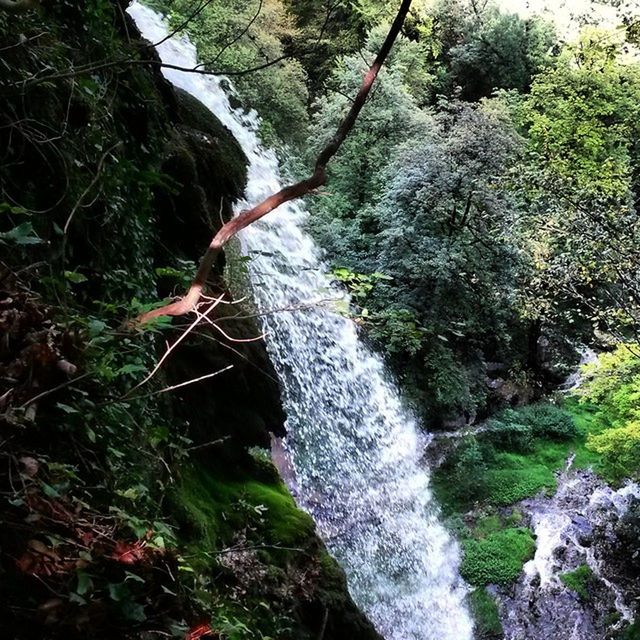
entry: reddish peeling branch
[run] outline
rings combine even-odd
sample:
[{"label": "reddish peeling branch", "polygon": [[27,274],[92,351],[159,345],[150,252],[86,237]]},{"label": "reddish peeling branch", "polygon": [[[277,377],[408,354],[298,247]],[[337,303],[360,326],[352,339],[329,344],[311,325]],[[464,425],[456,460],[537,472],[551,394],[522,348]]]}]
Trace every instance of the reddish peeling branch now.
[{"label": "reddish peeling branch", "polygon": [[313,173],[310,177],[287,187],[272,195],[251,209],[244,211],[221,227],[211,242],[199,265],[195,278],[186,295],[177,301],[146,313],[139,317],[138,321],[142,323],[161,316],[176,316],[185,314],[193,310],[199,302],[205,284],[215,260],[223,246],[241,230],[263,217],[284,203],[302,197],[326,183],[326,165],[338,151],[353,127],[370,93],[372,87],[401,29],[411,4],[412,0],[402,0],[401,5],[384,42],[374,62],[365,75],[360,88],[349,111],[341,123],[333,137],[318,156]]}]

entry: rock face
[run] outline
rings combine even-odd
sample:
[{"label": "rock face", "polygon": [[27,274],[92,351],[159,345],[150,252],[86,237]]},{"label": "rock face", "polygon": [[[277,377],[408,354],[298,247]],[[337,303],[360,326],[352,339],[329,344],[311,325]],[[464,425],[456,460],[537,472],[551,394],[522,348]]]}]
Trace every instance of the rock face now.
[{"label": "rock face", "polygon": [[636,613],[638,588],[625,567],[633,558],[625,539],[630,514],[635,514],[640,487],[632,483],[615,490],[605,484],[589,471],[572,471],[568,469],[560,476],[557,493],[552,498],[540,497],[523,501],[519,506],[537,536],[537,550],[534,558],[525,565],[523,574],[514,588],[499,593],[504,636],[508,640],[602,640],[613,637],[631,623]]}]

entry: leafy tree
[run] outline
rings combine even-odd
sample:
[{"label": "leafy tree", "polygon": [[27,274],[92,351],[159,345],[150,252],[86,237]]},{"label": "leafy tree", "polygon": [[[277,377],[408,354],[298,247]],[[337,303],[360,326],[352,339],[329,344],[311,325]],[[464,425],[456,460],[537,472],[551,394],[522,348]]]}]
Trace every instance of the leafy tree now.
[{"label": "leafy tree", "polygon": [[495,89],[515,89],[519,91],[527,91],[534,75],[542,69],[549,59],[549,52],[554,41],[554,31],[551,25],[539,18],[524,20],[516,14],[504,13],[493,3],[479,3],[474,0],[440,0],[422,14],[416,31],[419,40],[428,46],[433,72],[437,79],[437,92],[471,101],[490,96]]},{"label": "leafy tree", "polygon": [[[410,388],[412,395],[435,421],[466,412],[471,417],[486,396],[483,362],[485,356],[495,357],[509,348],[509,327],[518,322],[513,307],[518,257],[512,249],[508,235],[513,204],[507,191],[500,188],[508,180],[508,165],[518,154],[519,140],[496,109],[453,103],[437,116],[416,108],[414,98],[402,89],[402,75],[394,65],[394,58],[361,123],[334,166],[333,183],[336,189],[331,198],[317,199],[311,225],[333,262],[359,273],[382,272],[393,279],[377,282],[366,301],[370,333],[386,351]],[[340,93],[319,112],[317,128],[331,124]],[[341,70],[346,80],[351,79],[352,69],[347,65]]]},{"label": "leafy tree", "polygon": [[606,470],[611,478],[618,480],[628,477],[640,478],[640,357],[637,344],[622,345],[617,347],[613,352],[600,355],[597,362],[585,368],[585,380],[579,392],[583,400],[598,405],[596,417],[599,429],[589,436],[587,446],[603,456]]},{"label": "leafy tree", "polygon": [[495,89],[515,89],[523,93],[529,89],[533,77],[549,60],[549,51],[554,40],[554,33],[551,25],[538,18],[524,20],[516,14],[502,13],[496,6],[490,5],[481,11],[472,0],[473,13],[466,26],[463,42],[452,47],[449,51],[452,83],[460,87],[462,98],[472,100],[489,96]]},{"label": "leafy tree", "polygon": [[636,331],[640,301],[639,272],[640,221],[637,216],[640,124],[640,65],[620,63],[617,48],[600,31],[588,30],[577,45],[566,47],[555,66],[536,78],[528,98],[508,96],[521,131],[528,141],[528,158],[519,171],[523,214],[519,217],[517,230],[523,242],[523,251],[531,257],[523,308],[525,314],[564,326],[579,325],[578,334],[589,335],[593,327],[612,333],[627,333]]}]

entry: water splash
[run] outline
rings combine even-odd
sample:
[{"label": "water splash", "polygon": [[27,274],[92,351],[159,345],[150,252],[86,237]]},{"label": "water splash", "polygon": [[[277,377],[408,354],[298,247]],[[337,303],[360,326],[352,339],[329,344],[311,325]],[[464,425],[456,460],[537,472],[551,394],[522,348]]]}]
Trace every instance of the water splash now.
[{"label": "water splash", "polygon": [[[312,515],[327,546],[345,570],[352,595],[387,640],[470,640],[473,628],[464,603],[465,589],[458,576],[459,552],[457,545],[439,522],[429,486],[429,477],[420,461],[425,442],[412,415],[404,409],[394,386],[389,382],[380,359],[360,342],[356,325],[333,311],[335,301],[345,294],[323,274],[326,270],[310,237],[302,229],[307,213],[301,203],[289,203],[242,232],[241,241],[245,252],[252,258],[249,266],[256,302],[261,311],[282,310],[262,316],[270,354],[282,383],[288,434],[286,445],[295,470],[297,502]],[[258,202],[281,187],[279,168],[275,152],[264,148],[258,136],[259,118],[255,112],[245,113],[231,107],[220,78],[164,69],[164,74],[170,81],[201,100],[231,130],[249,159],[246,199],[238,208]],[[197,63],[196,50],[187,39],[174,37],[157,48],[164,62],[192,69]],[[154,43],[163,39],[168,31],[160,15],[136,3],[129,9],[143,34]]]}]

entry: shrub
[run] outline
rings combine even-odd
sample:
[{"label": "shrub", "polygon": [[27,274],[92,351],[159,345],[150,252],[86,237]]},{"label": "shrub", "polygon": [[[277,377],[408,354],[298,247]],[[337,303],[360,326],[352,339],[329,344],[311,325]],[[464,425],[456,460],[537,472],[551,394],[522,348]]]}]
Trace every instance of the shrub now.
[{"label": "shrub", "polygon": [[516,412],[517,422],[524,424],[530,428],[534,437],[541,438],[548,438],[556,440],[569,440],[575,438],[578,434],[576,425],[570,413],[555,405],[548,403],[538,403],[524,407]]},{"label": "shrub", "polygon": [[499,532],[493,533],[481,540],[468,539],[462,542],[464,556],[461,568],[461,574],[469,583],[475,586],[485,586],[489,584],[508,584],[514,582],[521,572],[524,563],[532,557],[535,551],[535,541],[530,531],[525,528],[510,528]]},{"label": "shrub", "polygon": [[489,438],[493,444],[505,450],[523,453],[529,452],[533,444],[533,433],[530,426],[516,422],[512,422],[495,419],[488,422],[489,434]]}]

